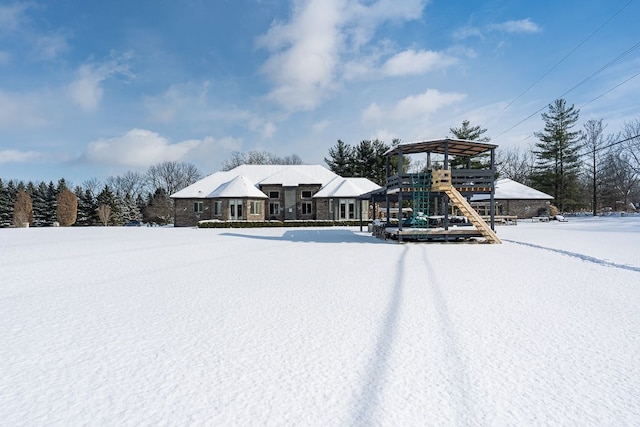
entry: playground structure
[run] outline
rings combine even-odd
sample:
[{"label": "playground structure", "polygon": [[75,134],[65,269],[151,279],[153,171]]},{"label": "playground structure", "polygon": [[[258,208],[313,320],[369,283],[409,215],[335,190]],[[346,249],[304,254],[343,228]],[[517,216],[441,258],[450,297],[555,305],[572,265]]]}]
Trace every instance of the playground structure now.
[{"label": "playground structure", "polygon": [[[386,210],[385,220],[373,225],[373,233],[380,238],[402,241],[455,241],[482,238],[488,243],[502,243],[494,230],[495,222],[495,153],[496,145],[472,141],[445,138],[447,139],[423,141],[399,144],[386,152],[386,185],[378,190],[365,194],[360,198],[370,200],[375,215],[378,204],[384,203],[383,212]],[[489,224],[472,208],[467,199],[474,194],[490,194]],[[403,173],[404,155],[426,153],[426,167],[419,173]],[[391,221],[391,205],[397,205],[396,212],[407,205],[411,206],[411,216],[399,217],[397,221]],[[481,168],[471,168],[472,158],[487,153],[490,161]],[[463,159],[464,168],[450,169],[451,156]],[[432,154],[443,156],[437,166],[432,161]],[[397,159],[393,169],[391,161]],[[460,215],[453,215],[454,210],[458,211]]]}]

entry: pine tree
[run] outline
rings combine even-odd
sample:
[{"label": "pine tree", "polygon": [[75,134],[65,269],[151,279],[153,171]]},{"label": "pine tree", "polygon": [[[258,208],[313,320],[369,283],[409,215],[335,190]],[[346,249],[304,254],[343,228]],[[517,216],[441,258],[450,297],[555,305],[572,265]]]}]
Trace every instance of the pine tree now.
[{"label": "pine tree", "polygon": [[27,191],[30,195],[32,200],[33,214],[33,226],[40,227],[47,225],[47,210],[48,208],[46,199],[47,191],[47,187],[44,182],[40,182],[36,188],[31,181],[27,186]]},{"label": "pine tree", "polygon": [[[455,138],[463,140],[482,142],[489,142],[490,138],[482,135],[486,133],[488,129],[485,129],[480,126],[471,126],[469,120],[463,120],[462,124],[460,128],[450,128],[450,132]],[[455,169],[466,168],[468,159],[472,169],[484,169],[490,167],[490,162],[489,153],[485,153],[470,159],[466,157],[455,157],[451,162],[451,168]]]},{"label": "pine tree", "polygon": [[578,175],[581,164],[578,154],[579,144],[582,137],[581,131],[572,131],[579,118],[579,111],[572,105],[568,108],[564,99],[559,99],[550,105],[548,113],[543,113],[542,117],[545,123],[544,131],[535,133],[535,135],[540,141],[535,144],[534,153],[537,159],[532,180],[533,186],[539,190],[551,194],[554,198],[557,206],[561,212],[577,207],[578,185]]},{"label": "pine tree", "polygon": [[90,226],[98,225],[99,221],[97,214],[97,209],[98,207],[97,202],[93,195],[92,191],[89,189],[83,190],[81,187],[77,187],[75,192],[78,199],[78,217],[76,223],[77,225]]},{"label": "pine tree", "polygon": [[354,164],[355,164],[353,176],[369,178],[375,174],[376,160],[375,151],[372,142],[369,140],[363,140],[354,148]]},{"label": "pine tree", "polygon": [[343,177],[349,177],[354,176],[355,170],[354,172],[355,160],[354,149],[349,145],[338,139],[336,146],[329,148],[329,158],[324,158],[325,163],[328,165],[330,170]]},{"label": "pine tree", "polygon": [[122,211],[121,204],[117,197],[108,185],[106,185],[97,197],[97,204],[98,208],[102,205],[109,206],[110,210],[110,214],[109,225],[122,225]]},{"label": "pine tree", "polygon": [[45,225],[52,225],[57,220],[56,216],[57,208],[57,200],[58,192],[56,186],[51,180],[47,187],[46,196],[46,207],[47,205],[46,214]]},{"label": "pine tree", "polygon": [[0,177],[0,228],[4,227],[8,227],[12,224],[13,206],[14,201],[13,201],[10,188],[6,185],[4,183]]}]

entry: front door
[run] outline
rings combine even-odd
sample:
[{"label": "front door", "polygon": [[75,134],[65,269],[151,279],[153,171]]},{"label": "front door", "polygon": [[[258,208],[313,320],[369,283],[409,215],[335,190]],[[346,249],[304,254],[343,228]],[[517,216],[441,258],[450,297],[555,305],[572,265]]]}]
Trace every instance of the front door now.
[{"label": "front door", "polygon": [[339,209],[339,219],[342,220],[355,219],[355,201],[351,199],[345,200],[340,200]]},{"label": "front door", "polygon": [[244,219],[243,214],[243,200],[239,199],[235,200],[233,199],[229,201],[229,219],[232,220],[242,220]]}]

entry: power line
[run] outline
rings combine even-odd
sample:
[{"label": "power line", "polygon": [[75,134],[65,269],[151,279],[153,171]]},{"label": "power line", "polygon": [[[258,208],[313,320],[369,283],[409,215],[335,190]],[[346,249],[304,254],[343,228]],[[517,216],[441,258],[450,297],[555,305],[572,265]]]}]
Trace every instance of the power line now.
[{"label": "power line", "polygon": [[507,109],[537,84],[554,70],[576,51],[581,47],[592,37],[618,15],[628,6],[634,1],[630,0],[618,10],[618,11],[597,28],[561,59],[540,77],[529,86],[501,110],[486,122],[489,123],[499,116],[504,111]]},{"label": "power line", "polygon": [[[638,42],[630,48],[594,72],[577,84],[556,98],[562,98],[595,76],[611,66],[630,53],[639,47],[640,47],[640,42]],[[497,138],[508,132],[526,121],[543,110],[548,106],[546,105],[536,111],[499,134],[495,137]]]},{"label": "power line", "polygon": [[640,134],[638,134],[633,136],[626,138],[622,140],[616,141],[612,143],[599,147],[596,148],[582,154],[578,154],[578,158],[598,152],[629,141],[638,138],[640,138]]},{"label": "power line", "polygon": [[586,103],[580,106],[579,109],[581,109],[586,106],[614,90],[620,86],[631,80],[639,75],[640,75],[640,72],[639,72],[626,79],[612,88],[599,95]]}]

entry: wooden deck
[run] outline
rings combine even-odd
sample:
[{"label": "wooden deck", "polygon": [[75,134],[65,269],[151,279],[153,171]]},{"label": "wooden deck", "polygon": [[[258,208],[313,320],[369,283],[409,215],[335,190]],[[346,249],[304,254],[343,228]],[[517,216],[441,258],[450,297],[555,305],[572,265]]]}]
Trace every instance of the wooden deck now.
[{"label": "wooden deck", "polygon": [[416,228],[404,227],[401,231],[396,227],[388,227],[384,229],[384,238],[389,239],[408,241],[423,240],[456,240],[479,237],[483,237],[482,233],[475,228],[470,226],[466,226],[462,227],[453,227],[446,230],[442,228]]}]

